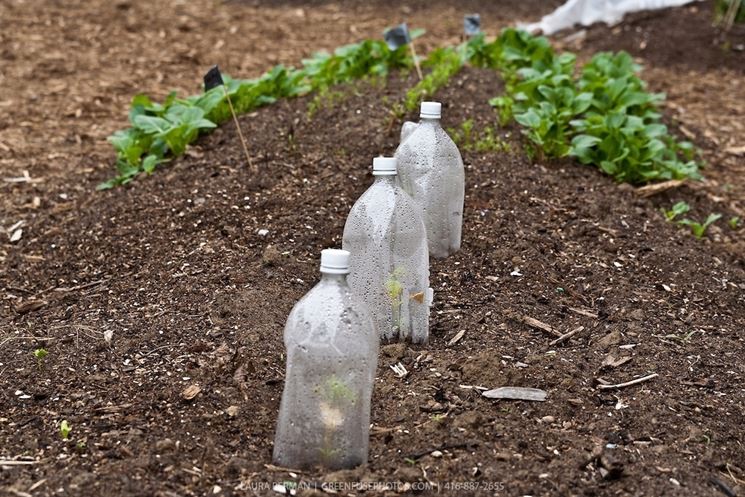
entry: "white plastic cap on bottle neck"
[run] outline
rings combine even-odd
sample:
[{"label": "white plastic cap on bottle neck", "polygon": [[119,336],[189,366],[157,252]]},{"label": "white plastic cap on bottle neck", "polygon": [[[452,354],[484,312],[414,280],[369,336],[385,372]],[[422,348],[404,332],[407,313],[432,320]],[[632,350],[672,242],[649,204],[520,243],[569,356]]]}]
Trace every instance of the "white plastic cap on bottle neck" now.
[{"label": "white plastic cap on bottle neck", "polygon": [[349,274],[349,266],[350,252],[345,250],[333,249],[324,249],[321,253],[321,265],[320,269],[322,273],[333,274]]},{"label": "white plastic cap on bottle neck", "polygon": [[394,157],[375,157],[373,160],[373,176],[391,176],[397,174],[397,159]]},{"label": "white plastic cap on bottle neck", "polygon": [[440,102],[422,101],[420,108],[420,118],[439,119],[441,118],[441,108],[442,106]]}]

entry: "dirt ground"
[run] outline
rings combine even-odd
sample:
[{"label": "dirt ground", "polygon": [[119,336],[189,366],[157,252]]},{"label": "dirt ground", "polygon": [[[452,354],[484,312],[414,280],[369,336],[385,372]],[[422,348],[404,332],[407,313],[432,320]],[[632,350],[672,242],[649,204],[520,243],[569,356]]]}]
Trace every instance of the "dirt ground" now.
[{"label": "dirt ground", "polygon": [[[599,49],[628,49],[641,60],[651,89],[668,92],[667,117],[676,132],[693,138],[707,161],[706,180],[647,199],[588,168],[566,161],[529,161],[517,127],[498,129],[510,152],[465,152],[467,187],[463,250],[449,260],[432,262],[432,282],[438,299],[432,313],[432,341],[428,346],[384,345],[373,400],[370,464],[348,472],[294,472],[271,466],[271,448],[284,371],[282,328],[291,307],[316,281],[319,250],[338,245],[348,209],[370,182],[370,157],[395,150],[400,123],[391,121],[390,108],[414,82],[414,75],[391,77],[386,87],[362,83],[309,118],[307,97],[267,107],[240,119],[261,172],[246,169],[233,125],[222,126],[170,166],[125,188],[95,193],[94,187],[112,173],[113,155],[104,137],[126,124],[127,102],[138,91],[162,97],[172,88],[197,92],[204,69],[217,61],[229,73],[249,78],[277,62],[294,63],[312,51],[378,35],[384,27],[404,19],[429,30],[421,49],[457,41],[463,11],[480,11],[490,34],[514,19],[534,19],[560,2],[463,3],[323,2],[182,2],[99,1],[62,3],[39,1],[0,2],[0,179],[30,175],[30,181],[0,182],[0,227],[24,221],[21,241],[0,240],[0,460],[14,460],[16,465],[0,464],[0,495],[145,495],[149,496],[274,495],[273,482],[396,482],[398,493],[465,495],[738,495],[745,491],[745,367],[742,362],[745,321],[745,236],[721,222],[701,241],[663,219],[658,209],[686,199],[697,219],[715,211],[730,217],[745,210],[743,158],[731,150],[745,145],[742,31],[724,36],[708,25],[711,3],[634,17],[610,31],[593,26],[582,39],[556,41],[586,57]],[[440,92],[446,128],[473,118],[477,129],[496,124],[488,99],[499,94],[503,84],[493,72],[466,69]],[[480,389],[508,385],[542,388],[550,394],[545,403],[494,401],[480,396]],[[528,315],[562,332],[584,328],[563,344],[549,345],[556,337],[525,324]],[[598,390],[599,382],[621,383],[654,372],[657,378],[619,390]],[[69,440],[62,440],[58,425],[63,418],[73,427]],[[401,379],[389,368],[400,361],[410,373]],[[42,362],[32,355],[41,346],[50,352]],[[661,31],[670,44],[655,49]],[[368,489],[365,495],[398,494]]]}]

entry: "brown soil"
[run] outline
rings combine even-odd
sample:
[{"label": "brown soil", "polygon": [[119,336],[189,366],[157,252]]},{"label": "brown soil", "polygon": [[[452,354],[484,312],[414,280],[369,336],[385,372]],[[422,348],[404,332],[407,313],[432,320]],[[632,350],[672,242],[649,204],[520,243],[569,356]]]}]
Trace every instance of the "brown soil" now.
[{"label": "brown soil", "polygon": [[745,73],[745,25],[734,25],[730,32],[725,32],[714,24],[713,1],[702,4],[696,3],[684,8],[666,9],[629,14],[623,23],[610,30],[610,37],[607,27],[602,25],[592,26],[587,35],[587,41],[596,50],[625,50],[643,59],[655,67],[673,67],[684,70],[691,69],[702,72],[720,69],[730,69],[741,74]]},{"label": "brown soil", "polygon": [[[339,481],[438,482],[443,495],[725,495],[727,488],[742,492],[745,474],[742,330],[745,326],[745,272],[743,232],[715,224],[702,242],[662,219],[658,209],[682,198],[694,206],[693,218],[702,218],[714,210],[732,215],[738,199],[717,200],[713,186],[684,187],[648,201],[591,169],[565,161],[528,161],[517,128],[499,129],[511,153],[464,153],[468,180],[463,250],[449,260],[433,262],[432,277],[437,299],[432,316],[432,341],[427,347],[384,346],[373,401],[373,433],[368,466],[330,475],[320,470],[294,475],[268,465],[284,369],[281,333],[288,311],[316,280],[319,250],[338,245],[347,210],[369,183],[370,157],[395,150],[399,122],[392,122],[388,109],[414,81],[393,76],[386,87],[362,84],[309,119],[306,98],[281,103],[241,118],[260,172],[247,170],[233,125],[223,126],[167,168],[126,188],[92,194],[94,186],[110,174],[110,152],[76,156],[76,170],[60,173],[58,165],[33,163],[51,181],[6,185],[4,224],[17,214],[27,221],[21,242],[2,244],[0,366],[0,459],[31,457],[35,465],[0,467],[0,489],[10,495],[277,495],[258,483]],[[494,124],[494,112],[486,102],[502,88],[495,73],[468,69],[437,95],[445,104],[445,127],[472,118],[479,129]],[[538,387],[550,392],[546,403],[494,401],[482,397],[476,388],[508,385]],[[550,347],[552,336],[519,322],[526,314],[564,332],[584,326],[568,343]],[[643,384],[616,391],[597,390],[598,378],[617,384],[648,373],[660,375]],[[480,482],[480,489],[456,492],[447,482]],[[73,426],[69,441],[62,441],[57,423],[64,418]],[[388,367],[400,361],[410,372],[401,380]],[[710,139],[697,140],[707,155],[719,153]],[[50,352],[40,364],[31,353],[41,346]],[[134,87],[115,96],[124,102]],[[195,74],[198,64],[183,62]],[[464,337],[448,345],[461,329]]]}]

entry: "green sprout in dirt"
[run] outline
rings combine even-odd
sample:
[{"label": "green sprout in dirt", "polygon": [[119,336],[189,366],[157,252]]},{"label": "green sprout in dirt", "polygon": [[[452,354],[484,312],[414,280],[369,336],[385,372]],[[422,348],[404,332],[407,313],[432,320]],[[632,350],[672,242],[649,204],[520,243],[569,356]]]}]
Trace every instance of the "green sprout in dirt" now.
[{"label": "green sprout in dirt", "polygon": [[432,71],[406,93],[404,104],[405,109],[410,112],[415,110],[419,106],[420,102],[432,97],[436,91],[447,84],[452,77],[460,71],[464,64],[463,59],[456,49],[452,48],[439,48],[432,51],[423,65],[432,67]]},{"label": "green sprout in dirt", "polygon": [[439,424],[440,423],[444,422],[446,418],[446,416],[447,415],[439,413],[441,414],[434,414],[430,416],[430,419],[434,422]]},{"label": "green sprout in dirt", "polygon": [[458,127],[448,129],[448,133],[459,148],[466,151],[487,152],[497,152],[502,151],[506,152],[510,150],[510,145],[497,135],[493,127],[487,126],[480,132],[474,132],[474,121],[471,119],[467,119]]},{"label": "green sprout in dirt", "polygon": [[393,270],[385,284],[385,291],[391,303],[393,320],[394,325],[397,330],[401,331],[402,307],[403,302],[402,297],[404,288],[401,280],[405,273],[404,268],[400,267]]},{"label": "green sprout in dirt", "polygon": [[62,420],[59,427],[59,432],[62,439],[67,440],[72,430],[71,426],[68,422],[67,420]]},{"label": "green sprout in dirt", "polygon": [[718,220],[723,216],[717,213],[711,213],[702,224],[690,219],[685,219],[678,221],[678,224],[683,225],[689,226],[692,232],[696,238],[701,239],[704,235],[709,226]]},{"label": "green sprout in dirt", "polygon": [[664,337],[675,340],[685,344],[690,342],[692,338],[697,332],[695,329],[687,333],[682,333],[678,335],[673,334],[669,334]]},{"label": "green sprout in dirt", "polygon": [[344,413],[347,406],[356,402],[357,397],[354,391],[340,379],[335,375],[331,375],[322,385],[316,388],[316,391],[323,400],[320,404],[321,418],[324,425],[323,446],[318,449],[323,460],[329,463],[338,455],[341,449],[333,445],[334,434],[337,430],[344,422]]},{"label": "green sprout in dirt", "polygon": [[737,229],[741,222],[741,220],[739,216],[734,216],[729,219],[727,223],[729,227],[733,230]]},{"label": "green sprout in dirt", "polygon": [[34,350],[33,354],[37,360],[37,364],[40,369],[42,368],[44,364],[44,360],[48,354],[48,351],[44,348],[39,348]]},{"label": "green sprout in dirt", "polygon": [[690,210],[690,206],[686,202],[680,201],[673,205],[671,209],[667,210],[666,209],[662,209],[665,219],[669,222],[674,222],[675,218],[686,213]]}]

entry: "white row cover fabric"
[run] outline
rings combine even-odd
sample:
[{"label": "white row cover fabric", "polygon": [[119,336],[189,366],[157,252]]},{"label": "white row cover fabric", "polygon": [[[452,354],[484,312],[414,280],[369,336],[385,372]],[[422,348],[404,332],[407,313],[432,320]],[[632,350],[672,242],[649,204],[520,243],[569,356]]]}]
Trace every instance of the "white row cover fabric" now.
[{"label": "white row cover fabric", "polygon": [[680,6],[700,0],[570,0],[550,14],[543,17],[540,22],[519,26],[530,32],[534,33],[539,31],[543,34],[550,35],[564,29],[570,28],[577,24],[587,26],[597,22],[603,22],[610,25],[620,22],[625,14],[638,11]]}]

